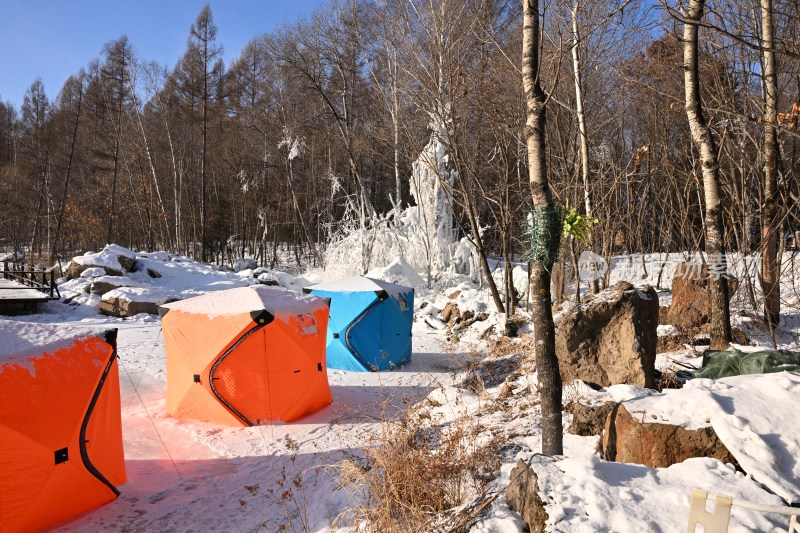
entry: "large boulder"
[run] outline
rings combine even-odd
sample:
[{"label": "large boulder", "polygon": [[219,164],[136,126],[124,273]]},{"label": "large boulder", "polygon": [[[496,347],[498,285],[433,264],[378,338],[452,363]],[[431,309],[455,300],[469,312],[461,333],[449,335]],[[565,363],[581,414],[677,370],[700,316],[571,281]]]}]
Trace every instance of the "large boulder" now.
[{"label": "large boulder", "polygon": [[710,424],[694,429],[689,429],[676,425],[651,421],[648,413],[632,415],[623,402],[614,407],[606,420],[601,446],[602,457],[609,461],[641,464],[655,468],[666,467],[694,457],[707,457],[716,458],[726,463],[737,464],[736,460],[720,440]]},{"label": "large boulder", "polygon": [[125,271],[132,271],[135,261],[135,253],[125,248],[115,245],[108,245],[101,251],[96,253],[92,252],[88,252],[81,256],[74,257],[67,267],[67,277],[70,279],[75,279],[81,276],[84,271],[90,268],[103,268],[107,276],[122,276]]},{"label": "large boulder", "polygon": [[614,402],[605,402],[594,405],[589,405],[579,402],[574,402],[565,409],[573,414],[571,423],[567,430],[569,433],[581,436],[600,436],[603,432],[606,420],[609,414],[617,404]]},{"label": "large boulder", "polygon": [[233,266],[233,270],[236,272],[240,272],[246,270],[253,270],[258,268],[258,263],[254,260],[250,258],[239,258],[234,261]]},{"label": "large boulder", "polygon": [[158,306],[175,300],[166,293],[160,290],[144,288],[126,287],[122,287],[110,291],[104,294],[99,305],[99,310],[103,313],[107,315],[124,318],[133,316],[140,313],[158,314]]},{"label": "large boulder", "polygon": [[91,264],[91,262],[77,262],[74,260],[67,264],[66,275],[68,279],[76,279],[81,277],[84,271],[91,269],[102,269],[105,276],[122,276],[123,274],[122,270],[110,266],[96,265]]},{"label": "large boulder", "polygon": [[510,481],[506,493],[506,499],[510,508],[518,512],[529,527],[531,532],[535,533],[543,531],[548,518],[544,503],[539,494],[536,472],[533,467],[519,459],[510,475]]},{"label": "large boulder", "polygon": [[138,287],[142,284],[128,278],[119,276],[103,276],[98,278],[94,278],[90,287],[90,293],[102,296],[111,291],[123,287]]},{"label": "large boulder", "polygon": [[129,272],[133,272],[135,268],[136,256],[135,252],[127,248],[114,244],[110,244],[105,247],[103,251],[109,253],[116,255],[116,258],[123,270]]},{"label": "large boulder", "polygon": [[588,302],[569,309],[558,318],[555,344],[562,380],[568,382],[578,379],[605,387],[617,384],[630,384],[647,388],[655,388],[654,370],[656,351],[659,307],[657,292],[649,285],[642,289],[636,289],[630,283],[622,281],[598,294]]},{"label": "large boulder", "polygon": [[[697,263],[681,263],[677,268],[672,284],[672,302],[666,315],[666,323],[674,326],[685,332],[693,333],[710,320],[708,277],[708,267]],[[738,281],[735,277],[728,275],[729,294],[731,297],[738,287]]]}]

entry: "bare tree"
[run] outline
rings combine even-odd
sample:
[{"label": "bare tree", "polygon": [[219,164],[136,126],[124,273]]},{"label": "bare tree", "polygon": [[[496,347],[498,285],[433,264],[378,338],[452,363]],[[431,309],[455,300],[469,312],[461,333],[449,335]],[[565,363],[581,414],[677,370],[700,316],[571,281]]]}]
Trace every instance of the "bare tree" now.
[{"label": "bare tree", "polygon": [[778,241],[781,236],[778,212],[778,199],[777,161],[778,145],[776,128],[778,97],[776,62],[774,47],[774,23],[773,0],[761,0],[761,21],[763,56],[764,118],[764,198],[762,228],[762,244],[761,283],[764,294],[764,309],[766,320],[772,332],[780,319],[780,265],[778,255]]},{"label": "bare tree", "polygon": [[700,93],[700,79],[698,61],[698,26],[703,17],[705,0],[690,0],[685,16],[683,38],[684,58],[685,107],[693,141],[699,152],[703,178],[703,186],[705,205],[705,245],[709,260],[713,269],[709,269],[709,281],[711,325],[711,349],[725,349],[732,340],[730,321],[729,303],[722,209],[720,200],[719,169],[717,158],[717,148],[703,114],[703,108]]},{"label": "bare tree", "polygon": [[53,246],[51,252],[51,261],[55,259],[61,244],[61,232],[63,225],[65,208],[67,201],[75,156],[78,137],[85,86],[84,76],[82,72],[76,77],[69,77],[61,94],[61,107],[68,109],[74,114],[69,152],[65,174],[62,196],[59,208]]},{"label": "bare tree", "polygon": [[103,77],[106,81],[105,85],[106,109],[112,115],[108,118],[114,129],[113,167],[108,217],[106,243],[114,243],[114,223],[117,216],[117,198],[118,176],[120,170],[123,146],[122,142],[123,126],[122,121],[126,105],[131,94],[130,83],[132,64],[132,47],[126,35],[104,46],[106,61],[102,68]]},{"label": "bare tree", "polygon": [[[538,233],[549,247],[554,239],[558,242],[561,230],[559,217],[549,216],[554,209],[554,203],[548,180],[546,133],[546,109],[547,99],[540,83],[540,9],[538,0],[523,0],[523,35],[522,68],[523,87],[527,106],[527,118],[525,133],[527,141],[529,173],[534,210],[543,213],[539,221],[542,225]],[[534,325],[535,354],[542,414],[542,453],[548,455],[559,455],[563,453],[562,414],[562,383],[555,350],[555,330],[551,306],[551,272],[553,257],[546,255],[532,262],[531,279],[531,314]]]}]

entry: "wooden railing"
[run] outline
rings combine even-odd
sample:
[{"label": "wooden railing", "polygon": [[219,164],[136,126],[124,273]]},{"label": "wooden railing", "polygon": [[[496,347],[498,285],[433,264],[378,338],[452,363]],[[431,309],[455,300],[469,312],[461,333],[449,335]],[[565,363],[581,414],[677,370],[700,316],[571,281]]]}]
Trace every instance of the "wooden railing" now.
[{"label": "wooden railing", "polygon": [[55,272],[51,269],[37,269],[32,265],[27,265],[23,263],[8,261],[3,261],[2,278],[10,280],[47,294],[52,299],[60,299],[60,294],[56,282]]}]

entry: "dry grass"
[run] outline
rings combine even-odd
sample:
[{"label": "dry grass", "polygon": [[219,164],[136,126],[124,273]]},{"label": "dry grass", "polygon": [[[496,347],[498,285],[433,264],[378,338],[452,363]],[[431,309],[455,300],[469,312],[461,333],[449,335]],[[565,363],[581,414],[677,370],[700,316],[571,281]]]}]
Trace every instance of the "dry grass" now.
[{"label": "dry grass", "polygon": [[425,417],[410,412],[398,421],[384,423],[376,446],[365,450],[366,457],[363,462],[345,461],[340,470],[341,483],[355,496],[354,506],[339,520],[350,523],[360,531],[389,532],[405,532],[429,530],[442,512],[462,504],[474,494],[480,494],[499,466],[495,441],[479,444],[478,439],[481,429],[465,417],[442,426],[427,426]]},{"label": "dry grass", "polygon": [[585,397],[582,392],[581,387],[577,381],[571,381],[573,382],[563,384],[562,387],[563,407],[565,411],[571,411],[573,405],[585,399]]},{"label": "dry grass", "polygon": [[679,379],[675,370],[671,368],[667,369],[664,369],[661,373],[659,381],[657,385],[657,390],[660,392],[666,389],[673,389],[682,388],[683,384]]}]

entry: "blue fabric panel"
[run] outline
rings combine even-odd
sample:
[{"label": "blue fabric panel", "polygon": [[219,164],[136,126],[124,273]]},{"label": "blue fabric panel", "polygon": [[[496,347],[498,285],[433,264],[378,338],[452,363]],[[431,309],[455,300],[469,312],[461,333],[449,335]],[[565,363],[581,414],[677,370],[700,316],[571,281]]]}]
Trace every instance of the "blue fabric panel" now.
[{"label": "blue fabric panel", "polygon": [[345,345],[342,339],[329,339],[326,351],[326,364],[328,368],[362,372],[367,372],[369,371],[353,354]]},{"label": "blue fabric panel", "polygon": [[386,302],[379,302],[354,324],[349,333],[348,338],[351,349],[366,363],[368,368],[373,371],[391,369],[391,354],[384,351],[381,340],[382,326],[382,309]]},{"label": "blue fabric panel", "polygon": [[[381,371],[394,369],[410,361],[412,349],[411,331],[413,320],[413,308],[414,292],[410,290],[402,295],[390,296],[383,302],[378,302],[378,296],[373,292],[340,292],[320,290],[312,290],[311,294],[331,298],[331,306],[327,337],[327,366],[331,368],[355,371]],[[348,335],[347,329],[358,318]],[[359,318],[366,309],[370,310],[363,316]]]},{"label": "blue fabric panel", "polygon": [[364,366],[346,345],[345,338],[347,328],[361,313],[377,300],[377,295],[373,292],[340,292],[317,290],[312,290],[310,294],[330,298],[331,302],[326,344],[326,359],[328,368],[356,371],[369,371],[370,369]]},{"label": "blue fabric panel", "polygon": [[391,368],[395,368],[410,362],[412,350],[412,339],[411,332],[413,321],[413,302],[414,294],[412,290],[408,292],[389,299],[381,304],[383,316],[382,323],[381,340],[383,352],[391,354],[390,358]]}]

